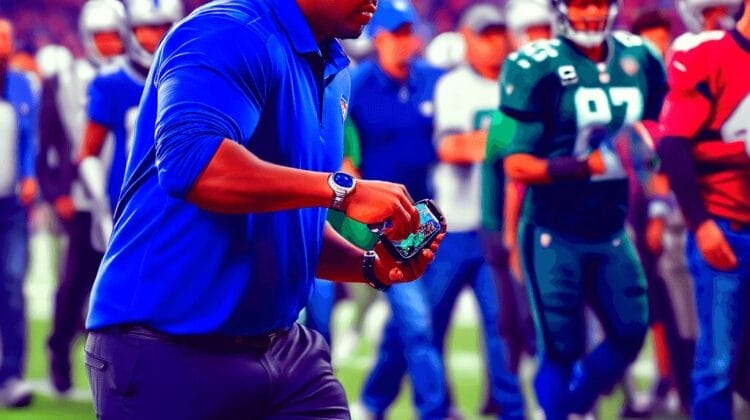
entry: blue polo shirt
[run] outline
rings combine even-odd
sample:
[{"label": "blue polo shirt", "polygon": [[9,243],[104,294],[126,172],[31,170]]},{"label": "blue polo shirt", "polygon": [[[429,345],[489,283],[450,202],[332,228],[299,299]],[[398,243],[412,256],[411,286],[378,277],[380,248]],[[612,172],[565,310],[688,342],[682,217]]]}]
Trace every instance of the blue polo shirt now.
[{"label": "blue polo shirt", "polygon": [[206,4],[170,32],[159,48],[144,91],[121,196],[115,216],[114,231],[94,285],[87,327],[93,329],[121,323],[142,323],[165,332],[179,334],[213,333],[254,335],[292,324],[308,300],[319,258],[326,209],[311,208],[269,213],[231,215],[202,210],[184,199],[224,138],[233,139],[266,161],[295,168],[318,171],[334,171],[340,166],[343,152],[343,125],[349,94],[348,60],[336,40],[326,44],[321,50],[295,0],[231,0]]},{"label": "blue polo shirt", "polygon": [[115,209],[124,176],[127,156],[128,140],[132,134],[134,121],[137,114],[139,102],[144,88],[144,78],[124,60],[110,66],[104,67],[91,82],[88,89],[88,96],[87,113],[90,120],[108,128],[113,135],[114,143],[111,160],[107,165],[108,175],[106,187],[110,203],[111,209]]},{"label": "blue polo shirt", "polygon": [[352,71],[352,97],[350,114],[359,134],[361,150],[361,173],[363,178],[381,180],[404,184],[414,200],[432,197],[429,172],[437,160],[433,139],[433,118],[434,114],[433,95],[436,83],[443,71],[428,64],[422,60],[416,60],[412,64],[408,79],[402,83],[395,81],[385,74],[373,58],[362,63]]}]

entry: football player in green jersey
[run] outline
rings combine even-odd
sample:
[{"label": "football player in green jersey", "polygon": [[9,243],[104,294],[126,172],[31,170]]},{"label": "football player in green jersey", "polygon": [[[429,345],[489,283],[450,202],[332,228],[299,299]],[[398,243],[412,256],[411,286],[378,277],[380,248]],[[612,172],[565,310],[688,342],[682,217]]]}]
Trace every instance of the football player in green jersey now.
[{"label": "football player in green jersey", "polygon": [[[628,183],[615,139],[625,137],[630,126],[643,119],[657,119],[665,91],[665,73],[661,61],[638,36],[610,30],[620,4],[615,0],[552,0],[560,35],[552,40],[535,42],[510,55],[501,74],[501,105],[491,128],[488,141],[488,164],[503,158],[507,178],[527,184],[517,241],[541,347],[541,363],[535,382],[538,400],[549,420],[563,419],[590,411],[598,396],[612,388],[638,354],[647,330],[647,312],[646,283],[633,246],[624,231]],[[607,338],[586,355],[584,307],[587,303],[594,309],[604,328]]]}]

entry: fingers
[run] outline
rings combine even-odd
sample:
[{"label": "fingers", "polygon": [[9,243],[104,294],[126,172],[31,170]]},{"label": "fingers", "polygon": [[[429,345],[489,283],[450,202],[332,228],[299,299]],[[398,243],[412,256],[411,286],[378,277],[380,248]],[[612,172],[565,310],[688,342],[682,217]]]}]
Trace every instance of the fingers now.
[{"label": "fingers", "polygon": [[414,202],[414,201],[407,189],[403,184],[399,184],[399,185],[401,188],[403,195],[407,198],[408,202],[408,204],[413,204]]},{"label": "fingers", "polygon": [[405,186],[401,184],[397,184],[398,192],[398,198],[400,203],[403,207],[409,213],[410,217],[410,225],[409,232],[415,232],[418,230],[420,222],[420,216],[414,205],[414,201],[410,194]]},{"label": "fingers", "polygon": [[392,219],[393,223],[391,228],[385,231],[388,237],[394,239],[399,240],[405,238],[411,233],[416,231],[418,227],[413,229],[412,224],[413,220],[412,216],[405,208],[398,204],[394,210]]},{"label": "fingers", "polygon": [[733,270],[737,268],[738,263],[737,258],[731,247],[729,246],[728,242],[724,241],[721,245],[722,250],[727,259],[728,265],[728,270]]},{"label": "fingers", "polygon": [[708,265],[717,270],[726,271],[731,271],[737,268],[737,258],[733,251],[727,242],[724,240],[711,247],[701,250],[701,252]]},{"label": "fingers", "polygon": [[736,256],[727,242],[724,240],[719,243],[718,246],[710,251],[712,260],[714,260],[715,268],[725,271],[729,271],[734,270],[737,266],[737,260]]},{"label": "fingers", "polygon": [[406,281],[406,277],[402,270],[398,267],[394,267],[389,271],[388,275],[390,283],[399,283],[404,282]]}]

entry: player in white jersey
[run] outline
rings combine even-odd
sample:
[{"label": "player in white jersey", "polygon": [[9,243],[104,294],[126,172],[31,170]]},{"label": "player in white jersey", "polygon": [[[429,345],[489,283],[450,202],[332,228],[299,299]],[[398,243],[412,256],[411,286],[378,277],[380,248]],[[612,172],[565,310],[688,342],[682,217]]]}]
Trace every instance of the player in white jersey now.
[{"label": "player in white jersey", "polygon": [[479,304],[485,339],[489,382],[489,399],[483,413],[502,413],[504,418],[523,418],[523,399],[519,391],[517,377],[511,372],[507,344],[500,334],[500,294],[490,267],[483,254],[480,237],[482,223],[481,208],[481,169],[486,147],[486,134],[493,113],[498,108],[499,74],[502,63],[510,48],[504,17],[500,9],[488,3],[476,5],[467,10],[460,22],[460,30],[466,46],[466,61],[441,78],[435,91],[435,138],[439,161],[434,171],[433,180],[436,201],[450,222],[440,261],[426,273],[424,279],[433,310],[433,327],[437,347],[442,348],[455,301],[460,291],[466,286],[472,286]]},{"label": "player in white jersey", "polygon": [[37,58],[41,67],[49,70],[46,74],[41,102],[40,152],[36,163],[43,197],[51,204],[69,240],[55,297],[53,324],[48,341],[51,382],[59,393],[66,393],[71,387],[70,349],[75,336],[82,331],[84,306],[99,265],[101,254],[92,244],[91,200],[78,176],[77,163],[86,116],[86,91],[98,68],[109,64],[124,51],[126,31],[124,6],[117,0],[90,0],[83,5],[79,20],[79,28],[86,54],[86,58],[73,60],[71,54],[61,46],[50,46],[40,51]]}]

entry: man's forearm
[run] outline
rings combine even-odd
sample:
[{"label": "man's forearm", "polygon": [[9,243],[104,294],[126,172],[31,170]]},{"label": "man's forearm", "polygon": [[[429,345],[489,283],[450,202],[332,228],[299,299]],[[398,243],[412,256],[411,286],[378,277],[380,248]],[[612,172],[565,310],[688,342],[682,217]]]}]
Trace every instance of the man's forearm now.
[{"label": "man's forearm", "polygon": [[316,277],[339,282],[364,282],[363,269],[362,265],[364,251],[350,243],[331,227],[333,226],[326,222],[323,237],[323,244],[320,255]]},{"label": "man's forearm", "polygon": [[677,137],[664,137],[657,146],[657,151],[662,162],[661,166],[663,171],[667,176],[689,227],[694,230],[710,217],[704,205],[698,186],[698,178],[692,156],[688,139]]},{"label": "man's forearm", "polygon": [[328,207],[334,194],[327,183],[328,173],[308,171],[274,164],[262,160],[234,141],[225,138],[208,164],[191,188],[187,199],[202,208],[212,211],[234,214],[279,211],[310,207]]}]

